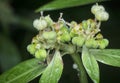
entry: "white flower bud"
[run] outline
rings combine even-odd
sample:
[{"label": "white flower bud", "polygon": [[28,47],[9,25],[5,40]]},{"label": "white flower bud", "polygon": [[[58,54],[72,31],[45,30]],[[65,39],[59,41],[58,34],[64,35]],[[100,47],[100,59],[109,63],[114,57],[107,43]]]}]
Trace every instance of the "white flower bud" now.
[{"label": "white flower bud", "polygon": [[42,30],[47,27],[47,22],[45,20],[39,19],[41,20],[37,19],[35,21],[34,19],[33,26],[38,30]]},{"label": "white flower bud", "polygon": [[91,9],[91,11],[94,15],[95,14],[99,11],[105,11],[104,7],[101,5],[93,5]]},{"label": "white flower bud", "polygon": [[36,18],[33,22],[33,26],[36,28],[38,26],[39,22],[38,18],[37,20]]},{"label": "white flower bud", "polygon": [[109,14],[105,11],[98,11],[95,15],[96,19],[100,21],[107,21],[109,18]]}]

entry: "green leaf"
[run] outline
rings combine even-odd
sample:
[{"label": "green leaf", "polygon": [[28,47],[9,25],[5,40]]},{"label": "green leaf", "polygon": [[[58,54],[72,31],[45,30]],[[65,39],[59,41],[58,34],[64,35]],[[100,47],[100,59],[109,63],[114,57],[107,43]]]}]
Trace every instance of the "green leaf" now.
[{"label": "green leaf", "polygon": [[39,82],[40,83],[58,83],[59,80],[61,76],[63,69],[63,64],[61,56],[59,51],[56,51],[54,56],[53,57],[52,61],[50,63],[43,73],[43,74]]},{"label": "green leaf", "polygon": [[9,69],[17,64],[21,61],[20,54],[16,46],[13,42],[14,41],[12,41],[8,38],[0,34],[0,62],[1,70],[4,71],[8,70]]},{"label": "green leaf", "polygon": [[91,49],[90,51],[93,56],[94,54],[94,56],[96,59],[97,60],[100,62],[108,65],[120,67],[120,49],[106,49],[102,50],[98,49],[94,50],[95,49]]},{"label": "green leaf", "polygon": [[88,4],[93,3],[104,1],[107,1],[105,0],[55,0],[51,2],[45,5],[44,5],[36,10],[36,12],[42,11],[45,10],[53,10],[65,8],[71,7],[84,5]]},{"label": "green leaf", "polygon": [[89,51],[84,45],[82,52],[82,61],[85,68],[88,74],[93,81],[95,83],[99,83],[99,67],[97,62],[93,55],[89,53]]},{"label": "green leaf", "polygon": [[41,74],[45,68],[45,65],[41,64],[43,65],[37,63],[40,61],[37,59],[31,59],[29,60],[28,60],[24,62],[21,63],[8,71],[4,73],[0,76],[0,83],[27,83],[35,78]]}]

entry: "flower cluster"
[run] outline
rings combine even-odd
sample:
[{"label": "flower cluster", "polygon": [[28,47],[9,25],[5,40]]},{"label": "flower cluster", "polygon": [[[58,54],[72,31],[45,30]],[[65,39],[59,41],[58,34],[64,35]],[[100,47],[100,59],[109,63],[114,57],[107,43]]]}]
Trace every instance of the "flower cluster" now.
[{"label": "flower cluster", "polygon": [[109,16],[109,15],[105,10],[103,6],[96,4],[97,5],[93,5],[92,9],[91,7],[91,12],[95,15],[95,19],[92,19],[84,20],[80,23],[73,21],[70,23],[66,22],[62,17],[62,14],[60,14],[60,17],[57,22],[55,22],[51,19],[49,15],[47,16],[43,16],[41,13],[41,17],[38,19],[34,20],[33,25],[39,32],[32,40],[31,44],[28,45],[27,48],[28,51],[37,58],[43,61],[48,57],[49,57],[50,53],[56,49],[60,50],[64,54],[69,53],[67,54],[75,53],[73,52],[77,51],[79,52],[83,46],[85,46],[90,49],[95,49],[99,48],[100,49],[104,49],[107,45],[108,47],[109,42],[108,40],[104,38],[100,32],[100,27],[101,21],[105,21],[108,20]]}]

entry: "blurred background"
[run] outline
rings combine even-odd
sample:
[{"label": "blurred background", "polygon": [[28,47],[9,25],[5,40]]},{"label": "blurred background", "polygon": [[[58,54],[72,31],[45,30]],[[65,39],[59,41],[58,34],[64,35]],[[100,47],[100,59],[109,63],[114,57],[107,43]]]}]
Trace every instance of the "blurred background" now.
[{"label": "blurred background", "polygon": [[[48,3],[53,0],[0,0],[0,74],[6,71],[19,63],[28,59],[33,58],[27,51],[26,48],[29,43],[31,43],[31,39],[38,33],[36,29],[33,28],[33,24],[32,23],[34,19],[39,18],[40,14],[41,13],[35,13],[35,10],[41,6]],[[98,3],[101,4],[105,6],[106,11],[108,11],[110,15],[110,18],[107,22],[103,22],[101,26],[102,32],[105,38],[108,38],[110,42],[110,45],[106,48],[120,49],[120,12],[119,5],[120,5],[119,1],[113,0],[110,1],[102,2]],[[55,21],[57,21],[60,12],[64,13],[63,18],[67,21],[69,22],[73,20],[77,21],[78,23],[82,21],[83,20],[90,18],[94,18],[94,17],[90,11],[91,7],[94,4],[91,4],[87,5],[69,8],[59,10],[49,11],[44,12],[44,15],[50,14],[51,18]],[[101,78],[101,82],[99,83],[120,83],[120,68],[106,65],[99,63],[100,69]],[[68,55],[63,57],[64,63],[64,71],[59,83],[79,83],[79,81],[77,77],[77,71],[72,68],[73,62],[70,56]],[[39,78],[39,77],[34,80],[29,83],[37,83]],[[92,82],[88,77],[89,83],[93,83]]]}]

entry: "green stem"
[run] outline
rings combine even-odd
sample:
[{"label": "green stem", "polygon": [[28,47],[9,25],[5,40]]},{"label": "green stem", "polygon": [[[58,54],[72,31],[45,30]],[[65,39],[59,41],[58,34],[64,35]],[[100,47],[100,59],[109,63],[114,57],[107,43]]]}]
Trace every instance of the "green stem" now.
[{"label": "green stem", "polygon": [[71,55],[71,56],[73,60],[77,65],[79,70],[78,73],[79,73],[79,77],[80,83],[88,83],[86,72],[82,63],[82,61],[78,53],[75,53]]}]

